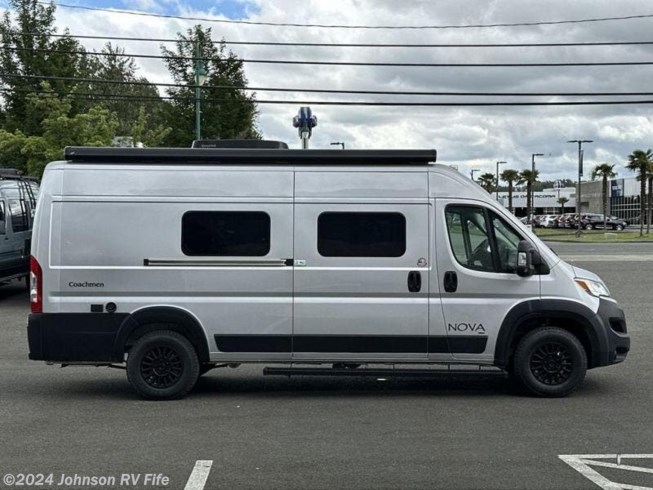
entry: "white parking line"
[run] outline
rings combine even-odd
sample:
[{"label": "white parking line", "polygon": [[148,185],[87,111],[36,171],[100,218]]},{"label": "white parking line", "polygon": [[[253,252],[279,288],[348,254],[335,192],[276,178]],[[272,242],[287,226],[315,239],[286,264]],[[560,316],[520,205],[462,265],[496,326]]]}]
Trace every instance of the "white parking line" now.
[{"label": "white parking line", "polygon": [[[559,455],[559,458],[598,486],[605,490],[653,490],[653,487],[648,487],[636,486],[614,482],[605,477],[591,467],[603,467],[628,471],[653,474],[653,469],[649,468],[629,465],[622,465],[621,462],[627,459],[653,459],[653,454],[589,454],[587,455]],[[600,460],[612,459],[616,461],[615,463]]]},{"label": "white parking line", "polygon": [[213,462],[212,460],[197,460],[185,487],[185,490],[203,490],[209,475]]}]

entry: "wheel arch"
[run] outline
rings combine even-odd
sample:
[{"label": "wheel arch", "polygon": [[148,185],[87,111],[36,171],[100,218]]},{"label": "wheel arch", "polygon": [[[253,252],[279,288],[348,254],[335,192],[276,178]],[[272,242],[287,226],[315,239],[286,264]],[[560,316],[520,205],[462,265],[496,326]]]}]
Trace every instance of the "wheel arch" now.
[{"label": "wheel arch", "polygon": [[568,331],[576,336],[584,347],[587,356],[588,368],[595,367],[599,362],[601,347],[604,341],[600,336],[600,330],[596,328],[595,321],[596,314],[586,306],[572,301],[560,299],[548,299],[546,300],[533,300],[518,304],[507,314],[500,328],[495,348],[495,365],[504,369],[510,369],[516,347],[523,336],[536,328],[548,326],[556,326]]},{"label": "wheel arch", "polygon": [[158,330],[170,330],[175,331],[184,336],[189,340],[197,352],[200,362],[209,362],[210,358],[207,337],[199,321],[189,312],[180,308],[168,306],[154,306],[138,310],[129,315],[122,323],[120,327],[114,343],[114,356],[122,359],[124,354],[135,341],[147,333]]}]

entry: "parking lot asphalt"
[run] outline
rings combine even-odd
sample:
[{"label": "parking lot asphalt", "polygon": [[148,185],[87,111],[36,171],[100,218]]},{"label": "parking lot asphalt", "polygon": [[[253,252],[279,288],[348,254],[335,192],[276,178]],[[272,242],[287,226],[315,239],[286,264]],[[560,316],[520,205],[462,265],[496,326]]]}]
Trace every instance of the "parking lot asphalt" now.
[{"label": "parking lot asphalt", "polygon": [[[262,365],[214,370],[201,379],[187,399],[171,402],[143,402],[131,391],[123,371],[108,368],[80,367],[61,368],[27,360],[26,317],[28,313],[28,293],[18,283],[0,288],[0,488],[10,488],[5,475],[34,474],[53,475],[53,484],[38,488],[69,488],[75,485],[56,485],[63,475],[116,477],[117,484],[95,488],[117,488],[122,474],[140,475],[139,483],[120,488],[184,488],[197,461],[211,461],[205,488],[224,489],[394,488],[491,489],[598,489],[596,475],[561,461],[560,455],[594,455],[609,465],[591,467],[607,481],[653,488],[653,472],[626,470],[632,466],[653,468],[653,459],[630,457],[653,454],[653,320],[653,263],[649,259],[653,246],[645,244],[553,244],[553,248],[564,258],[601,276],[626,312],[633,347],[625,363],[589,371],[584,385],[569,398],[541,399],[520,395],[506,379],[479,377],[469,380],[451,378],[440,380],[346,378],[281,378],[261,376]],[[169,477],[167,484],[145,485],[146,473]],[[620,260],[622,256],[640,255],[642,260]],[[194,473],[190,484],[202,484]]]}]

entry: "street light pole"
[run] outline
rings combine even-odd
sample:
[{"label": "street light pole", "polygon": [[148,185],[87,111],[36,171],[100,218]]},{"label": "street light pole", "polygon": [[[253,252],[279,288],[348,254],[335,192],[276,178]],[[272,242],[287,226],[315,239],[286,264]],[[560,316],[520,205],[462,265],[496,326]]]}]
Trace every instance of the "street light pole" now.
[{"label": "street light pole", "polygon": [[333,146],[337,146],[340,145],[344,151],[345,147],[345,142],[332,142],[329,144]]},{"label": "street light pole", "polygon": [[202,65],[199,38],[196,42],[195,64],[194,68],[195,84],[195,140],[201,140],[201,124],[200,95],[200,86],[203,85],[206,80],[206,71]]},{"label": "street light pole", "polygon": [[581,222],[580,218],[581,212],[581,180],[583,173],[583,156],[582,143],[592,143],[594,140],[568,140],[568,143],[578,143],[578,178],[576,198],[576,212],[578,216],[578,224],[577,235],[580,235],[581,231]]},{"label": "street light pole", "polygon": [[499,185],[499,165],[501,164],[505,164],[508,162],[504,161],[497,161],[496,164],[496,199],[498,202],[499,194],[499,189],[498,191]]},{"label": "street light pole", "polygon": [[471,172],[471,180],[474,181],[474,172],[480,172],[480,169],[472,169]]},{"label": "street light pole", "polygon": [[534,212],[534,195],[535,173],[535,156],[544,156],[544,154],[538,153],[532,153],[532,166],[531,170],[532,172],[533,182],[531,186],[530,201],[528,209],[528,216],[530,217]]}]

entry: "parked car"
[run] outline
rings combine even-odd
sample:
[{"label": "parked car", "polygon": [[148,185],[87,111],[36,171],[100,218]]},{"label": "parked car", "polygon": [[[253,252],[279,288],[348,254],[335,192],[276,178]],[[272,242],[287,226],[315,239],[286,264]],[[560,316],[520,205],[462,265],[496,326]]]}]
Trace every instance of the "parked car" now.
[{"label": "parked car", "polygon": [[27,280],[29,271],[30,244],[34,210],[36,206],[36,196],[38,192],[38,186],[36,182],[30,179],[21,177],[15,169],[0,168],[0,284],[14,280]]},{"label": "parked car", "polygon": [[539,226],[545,228],[553,228],[557,227],[557,222],[558,216],[556,215],[545,215],[539,222]]},{"label": "parked car", "polygon": [[581,216],[581,225],[585,230],[604,229],[610,229],[616,231],[621,231],[627,227],[628,223],[624,220],[611,216],[605,219],[603,214],[586,213]]}]

